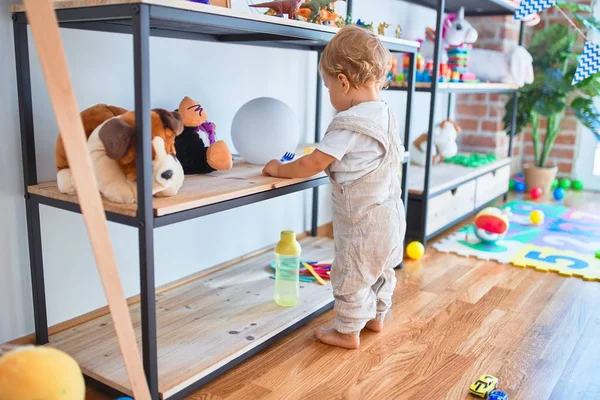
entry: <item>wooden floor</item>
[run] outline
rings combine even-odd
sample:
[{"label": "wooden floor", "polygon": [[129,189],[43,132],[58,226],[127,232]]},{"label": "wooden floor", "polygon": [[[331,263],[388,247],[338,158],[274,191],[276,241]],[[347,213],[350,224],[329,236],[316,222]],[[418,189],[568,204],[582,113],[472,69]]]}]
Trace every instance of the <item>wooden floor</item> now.
[{"label": "wooden floor", "polygon": [[[331,324],[334,313],[329,312],[221,377],[193,395],[189,399],[434,399],[468,399],[468,385],[481,374],[486,373],[500,377],[500,388],[509,394],[511,400],[563,400],[600,399],[600,345],[600,284],[496,263],[458,257],[429,250],[420,262],[407,262],[404,269],[397,272],[398,280],[393,309],[381,334],[363,333],[360,350],[350,351],[329,347],[314,341],[313,330],[318,326]],[[600,210],[600,195],[586,195],[571,202],[587,209]],[[90,394],[90,398],[105,400],[101,396]]]}]

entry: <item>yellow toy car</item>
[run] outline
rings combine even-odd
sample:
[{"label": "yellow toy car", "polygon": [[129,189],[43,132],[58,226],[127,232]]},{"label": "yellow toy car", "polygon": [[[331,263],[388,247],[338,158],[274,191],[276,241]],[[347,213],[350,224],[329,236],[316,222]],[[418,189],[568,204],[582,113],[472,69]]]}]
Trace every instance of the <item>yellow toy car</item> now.
[{"label": "yellow toy car", "polygon": [[498,384],[498,378],[487,374],[482,374],[477,381],[471,384],[469,389],[469,393],[475,396],[482,398],[486,398],[490,392],[496,388]]}]

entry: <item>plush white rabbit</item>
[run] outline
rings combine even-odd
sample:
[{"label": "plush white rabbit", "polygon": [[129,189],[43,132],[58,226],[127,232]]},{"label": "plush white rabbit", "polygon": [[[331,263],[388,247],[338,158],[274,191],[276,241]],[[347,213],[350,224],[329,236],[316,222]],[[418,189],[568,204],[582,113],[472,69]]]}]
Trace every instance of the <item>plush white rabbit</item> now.
[{"label": "plush white rabbit", "polygon": [[522,46],[518,46],[507,52],[479,49],[472,49],[470,69],[477,77],[481,81],[486,81],[516,84],[520,87],[533,82],[534,78],[534,72],[532,63],[533,59],[530,53]]}]

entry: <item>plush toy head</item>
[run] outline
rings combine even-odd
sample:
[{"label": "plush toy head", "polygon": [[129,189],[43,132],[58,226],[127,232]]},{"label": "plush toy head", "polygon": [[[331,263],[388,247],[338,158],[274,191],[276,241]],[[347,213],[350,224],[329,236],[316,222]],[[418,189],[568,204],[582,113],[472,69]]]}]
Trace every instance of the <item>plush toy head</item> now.
[{"label": "plush toy head", "polygon": [[464,13],[464,7],[461,7],[458,14],[449,14],[444,21],[442,32],[442,37],[447,44],[453,46],[458,46],[464,43],[469,44],[474,43],[478,37],[478,33],[475,29],[469,22],[465,20]]},{"label": "plush toy head", "polygon": [[83,376],[77,362],[67,354],[51,347],[24,346],[0,355],[0,400],[32,400],[47,399],[80,400],[85,398],[85,385]]},{"label": "plush toy head", "polygon": [[[183,125],[181,118],[177,112],[171,112],[161,109],[154,109],[151,113],[151,126],[153,181],[153,192],[156,193],[162,190],[170,188],[175,180],[183,182],[183,171],[176,157],[175,142],[175,137],[183,132]],[[135,181],[137,176],[136,164],[135,117],[135,112],[131,111],[107,121],[103,124],[98,133],[99,138],[105,148],[106,154],[109,158],[117,161],[120,168],[130,181]]]},{"label": "plush toy head", "polygon": [[197,102],[190,98],[186,96],[180,103],[178,111],[185,127],[197,127],[201,125],[208,120],[208,116],[205,109]]},{"label": "plush toy head", "polygon": [[450,120],[444,120],[440,125],[440,130],[434,138],[434,143],[438,146],[442,146],[447,143],[451,143],[456,141],[458,133],[460,133],[461,129],[454,121]]}]

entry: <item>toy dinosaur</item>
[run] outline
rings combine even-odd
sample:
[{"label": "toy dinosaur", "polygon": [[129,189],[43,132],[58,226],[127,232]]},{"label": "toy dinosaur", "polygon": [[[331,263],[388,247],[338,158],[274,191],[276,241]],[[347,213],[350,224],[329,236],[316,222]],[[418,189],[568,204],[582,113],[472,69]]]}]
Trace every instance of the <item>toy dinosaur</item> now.
[{"label": "toy dinosaur", "polygon": [[296,20],[296,14],[303,0],[280,0],[276,1],[272,1],[264,3],[256,4],[250,4],[249,7],[260,8],[269,8],[271,12],[269,14],[275,15],[281,17],[285,14],[287,14],[289,19]]},{"label": "toy dinosaur", "polygon": [[[313,22],[322,25],[343,27],[343,17],[335,12],[332,12],[326,9],[322,9],[316,21]],[[310,9],[306,8],[302,8],[297,11],[298,19],[306,21],[309,21],[312,13]]]},{"label": "toy dinosaur", "polygon": [[345,0],[310,0],[300,5],[300,9],[309,9],[311,12],[308,19],[308,22],[314,22],[312,23],[318,22],[318,20],[321,15],[321,10],[326,9],[327,11],[334,12],[334,11],[331,5],[333,3],[336,1],[347,1]]},{"label": "toy dinosaur", "polygon": [[383,22],[378,25],[378,34],[382,36],[386,35],[385,34],[385,29],[389,28],[389,24],[385,22]]}]

